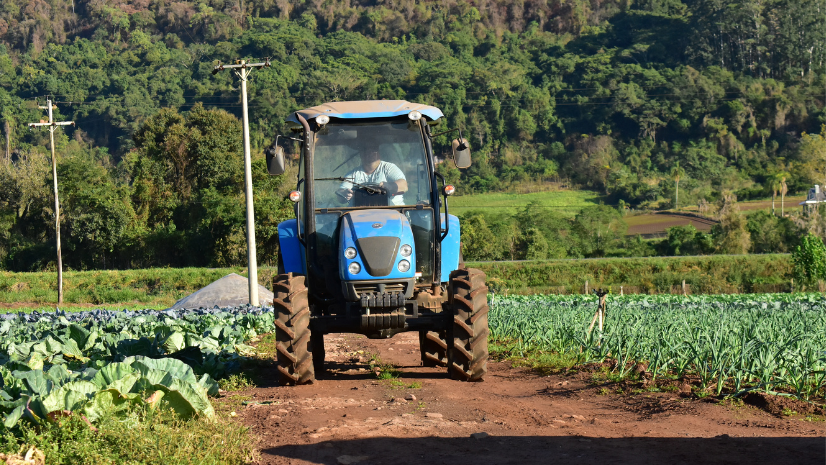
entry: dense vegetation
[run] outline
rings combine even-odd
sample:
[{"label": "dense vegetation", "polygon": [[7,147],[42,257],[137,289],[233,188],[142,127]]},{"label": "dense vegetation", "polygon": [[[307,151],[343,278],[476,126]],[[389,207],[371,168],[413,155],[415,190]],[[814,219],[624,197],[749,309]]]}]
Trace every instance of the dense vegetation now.
[{"label": "dense vegetation", "polygon": [[[244,245],[237,79],[229,73],[210,75],[216,60],[272,57],[273,68],[254,72],[250,92],[259,247],[261,262],[275,264],[275,224],[290,213],[282,194],[291,182],[264,177],[261,150],[281,131],[288,112],[329,100],[399,98],[437,105],[447,114],[447,126],[462,126],[474,148],[474,166],[462,174],[444,164],[444,173],[473,193],[564,179],[604,193],[612,204],[651,208],[722,202],[734,192],[740,199],[803,190],[826,180],[826,104],[826,42],[822,2],[798,0],[495,1],[477,2],[352,1],[304,2],[293,0],[166,2],[151,0],[6,0],[0,8],[0,126],[5,136],[0,184],[0,253],[5,269],[32,270],[54,267],[50,244],[53,231],[45,131],[27,131],[24,124],[45,118],[32,102],[51,96],[58,102],[57,120],[74,119],[79,127],[57,133],[66,265],[75,269],[156,266],[222,266],[242,262]],[[566,256],[593,256],[587,245],[566,246]]]},{"label": "dense vegetation", "polygon": [[[491,304],[489,320],[493,339],[514,343],[512,350],[518,354],[537,349],[569,357],[571,365],[593,362],[609,362],[620,379],[633,374],[645,379],[656,389],[659,380],[675,380],[695,384],[693,391],[702,397],[710,394],[738,396],[753,390],[787,393],[805,400],[821,402],[826,394],[826,358],[822,351],[826,338],[826,299],[813,293],[807,297],[783,295],[713,297],[631,296],[608,298],[605,330],[588,333],[587,328],[596,308],[596,298],[561,296],[530,296],[496,297]],[[633,372],[637,363],[644,369]]]},{"label": "dense vegetation", "polygon": [[[796,280],[792,286],[793,257],[789,255],[744,255],[740,256],[617,258],[582,260],[549,260],[506,263],[482,262],[466,262],[470,266],[481,269],[487,274],[489,288],[496,293],[523,294],[546,293],[583,294],[587,282],[590,289],[600,287],[609,288],[615,293],[633,293],[656,294],[682,293],[682,281],[686,282],[688,294],[755,293],[801,291],[806,284],[808,292],[817,290],[818,282],[807,283]],[[167,308],[180,299],[231,273],[246,274],[244,268],[156,268],[136,270],[67,271],[64,278],[65,304],[69,309],[76,304],[123,308],[116,305],[127,305],[131,308]],[[54,272],[0,272],[0,304],[30,303],[44,311],[57,300]],[[277,271],[275,267],[261,267],[258,275],[260,284],[269,288]],[[4,311],[17,312],[16,306]]]}]

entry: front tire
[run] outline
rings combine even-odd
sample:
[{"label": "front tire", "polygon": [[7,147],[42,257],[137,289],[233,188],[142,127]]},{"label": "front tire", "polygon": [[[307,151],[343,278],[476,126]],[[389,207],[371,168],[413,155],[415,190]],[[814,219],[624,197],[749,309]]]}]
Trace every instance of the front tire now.
[{"label": "front tire", "polygon": [[305,277],[289,273],[276,276],[273,280],[273,288],[274,294],[273,305],[276,316],[275,324],[276,328],[276,345],[279,376],[279,385],[297,385],[314,383],[315,377],[312,354],[310,323],[310,311],[308,303],[308,293],[305,283]]},{"label": "front tire", "polygon": [[487,371],[488,347],[488,337],[489,333],[488,320],[487,288],[485,284],[485,275],[480,269],[458,269],[451,273],[449,303],[453,313],[453,322],[452,326],[453,342],[450,352],[449,372],[452,378],[463,381],[482,381]]}]

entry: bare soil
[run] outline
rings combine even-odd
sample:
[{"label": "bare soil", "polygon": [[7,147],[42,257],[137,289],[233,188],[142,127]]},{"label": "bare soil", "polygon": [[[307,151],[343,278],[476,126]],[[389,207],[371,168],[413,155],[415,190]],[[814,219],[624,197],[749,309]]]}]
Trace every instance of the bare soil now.
[{"label": "bare soil", "polygon": [[[257,388],[226,394],[223,401],[233,406],[242,422],[259,438],[260,464],[478,464],[573,463],[579,464],[650,463],[826,464],[826,429],[822,409],[813,409],[797,401],[781,405],[771,396],[755,395],[743,403],[722,403],[675,392],[614,393],[620,385],[594,385],[587,370],[565,375],[544,376],[525,368],[514,368],[509,362],[490,362],[488,375],[482,383],[463,383],[449,379],[444,368],[421,368],[417,333],[405,333],[388,340],[370,340],[361,336],[336,334],[326,336],[327,370],[315,384],[295,387],[277,387],[273,367],[262,367]],[[368,362],[376,356],[397,369],[397,378],[379,380]],[[813,415],[783,415],[793,409],[818,411]]]},{"label": "bare soil", "polygon": [[677,214],[644,214],[627,217],[626,221],[629,226],[626,235],[631,236],[642,235],[643,237],[655,235],[665,235],[666,229],[671,227],[692,225],[699,231],[708,232],[716,222],[712,220]]}]

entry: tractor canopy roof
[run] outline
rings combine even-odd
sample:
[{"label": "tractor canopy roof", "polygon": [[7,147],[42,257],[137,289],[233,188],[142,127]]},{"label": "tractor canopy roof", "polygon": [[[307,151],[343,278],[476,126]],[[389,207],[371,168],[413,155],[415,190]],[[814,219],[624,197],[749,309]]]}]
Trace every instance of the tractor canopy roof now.
[{"label": "tractor canopy roof", "polygon": [[[332,118],[351,119],[376,118],[384,118],[405,115],[415,110],[420,112],[429,119],[434,121],[444,116],[442,112],[436,107],[400,100],[373,100],[369,101],[358,101],[330,102],[296,112],[308,120],[324,114]],[[290,122],[300,124],[295,114],[293,112],[286,120]]]}]

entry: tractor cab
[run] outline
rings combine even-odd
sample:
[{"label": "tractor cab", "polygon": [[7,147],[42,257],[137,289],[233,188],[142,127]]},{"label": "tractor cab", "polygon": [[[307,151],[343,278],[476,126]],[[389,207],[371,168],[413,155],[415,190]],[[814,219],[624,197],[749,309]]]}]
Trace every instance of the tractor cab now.
[{"label": "tractor cab", "polygon": [[[424,363],[433,362],[425,357],[428,335],[442,347],[432,358],[442,364],[448,364],[452,317],[453,279],[457,273],[467,278],[468,271],[460,268],[460,227],[458,218],[448,213],[447,196],[454,192],[437,172],[431,140],[437,135],[430,129],[444,117],[436,107],[400,101],[331,102],[296,112],[288,119],[302,144],[296,188],[289,197],[295,202],[296,218],[279,224],[279,276],[274,280],[275,307],[294,308],[288,300],[294,285],[306,290],[312,360],[317,370],[323,369],[323,335],[332,332],[356,332],[375,338],[391,337],[402,331],[420,331]],[[284,150],[277,145],[268,152],[268,169],[273,176],[284,172]],[[454,144],[454,162],[462,169],[470,165],[468,144],[459,134]],[[295,383],[308,374],[289,361],[283,382]],[[286,286],[288,292],[280,298],[276,286]],[[293,321],[285,309],[284,327]],[[477,287],[484,287],[484,276],[475,279]],[[285,349],[285,362],[296,355]],[[283,342],[295,343],[293,335]]]}]

